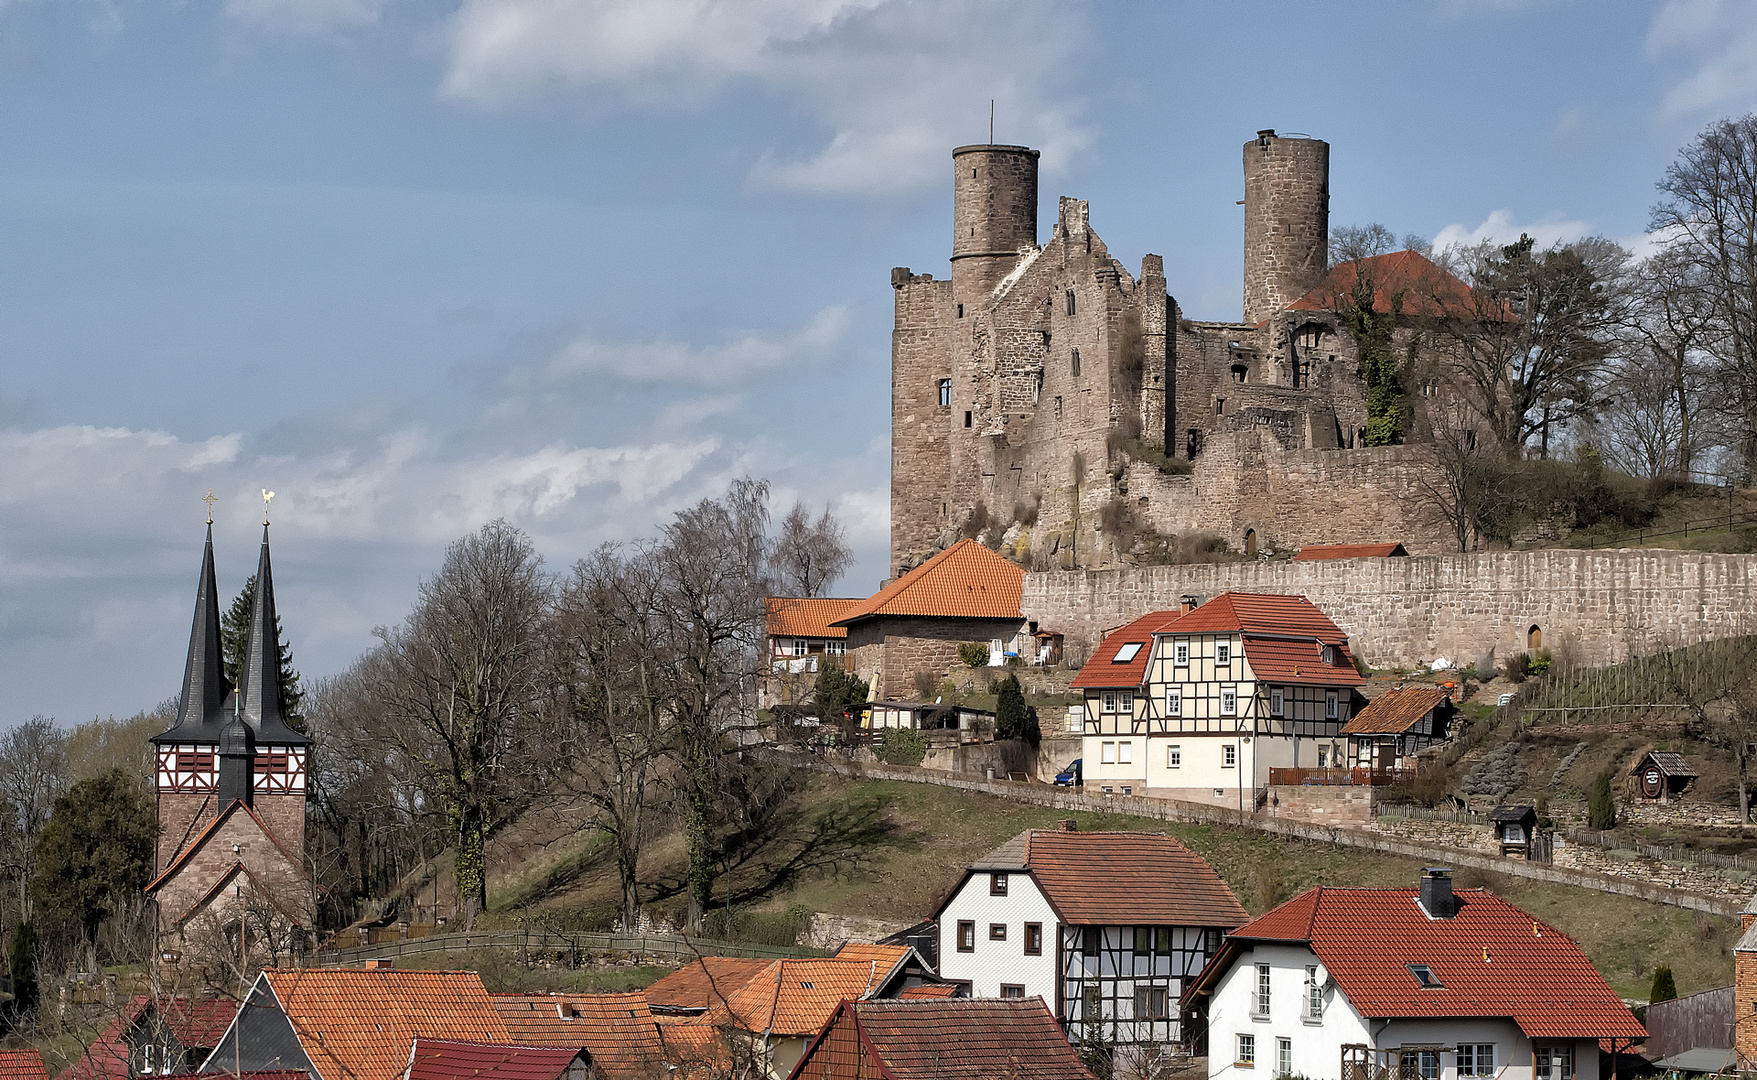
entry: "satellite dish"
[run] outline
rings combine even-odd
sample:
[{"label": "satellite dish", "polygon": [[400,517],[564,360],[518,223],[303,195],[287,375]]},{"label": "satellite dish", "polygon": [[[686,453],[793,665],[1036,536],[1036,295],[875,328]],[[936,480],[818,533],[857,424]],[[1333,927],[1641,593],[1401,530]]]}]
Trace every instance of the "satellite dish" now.
[{"label": "satellite dish", "polygon": [[1328,971],[1324,965],[1318,964],[1314,971],[1314,978],[1317,985],[1327,990],[1332,984]]}]

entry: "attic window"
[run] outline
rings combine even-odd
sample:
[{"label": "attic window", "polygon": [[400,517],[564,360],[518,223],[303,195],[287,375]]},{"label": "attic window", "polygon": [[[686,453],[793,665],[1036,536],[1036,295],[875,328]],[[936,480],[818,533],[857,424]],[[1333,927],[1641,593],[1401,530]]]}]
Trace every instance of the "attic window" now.
[{"label": "attic window", "polygon": [[1141,648],[1141,644],[1137,642],[1129,642],[1119,648],[1113,659],[1113,663],[1126,663],[1133,660]]},{"label": "attic window", "polygon": [[799,986],[803,989],[814,989],[813,983],[809,981],[802,981]]},{"label": "attic window", "polygon": [[1425,964],[1411,964],[1407,966],[1419,986],[1424,989],[1433,988],[1442,988],[1443,985],[1438,976],[1434,974],[1429,966]]}]

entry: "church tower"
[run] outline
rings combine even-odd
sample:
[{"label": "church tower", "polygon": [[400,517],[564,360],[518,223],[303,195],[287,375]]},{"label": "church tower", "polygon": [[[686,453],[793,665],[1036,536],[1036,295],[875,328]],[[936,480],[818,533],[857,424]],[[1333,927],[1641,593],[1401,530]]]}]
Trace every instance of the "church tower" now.
[{"label": "church tower", "polygon": [[[238,658],[238,686],[225,686],[210,519],[176,724],[152,739],[156,751],[155,790],[160,828],[156,876],[145,891],[157,903],[162,957],[181,957],[213,937],[209,923],[237,924],[243,905],[260,905],[249,932],[261,938],[269,921],[280,929],[251,947],[279,954],[311,927],[315,912],[314,885],[304,866],[307,762],[311,740],[288,726],[281,710],[282,683],[267,525],[265,520],[250,626],[243,655]],[[271,909],[278,914],[266,921],[260,911]]]}]

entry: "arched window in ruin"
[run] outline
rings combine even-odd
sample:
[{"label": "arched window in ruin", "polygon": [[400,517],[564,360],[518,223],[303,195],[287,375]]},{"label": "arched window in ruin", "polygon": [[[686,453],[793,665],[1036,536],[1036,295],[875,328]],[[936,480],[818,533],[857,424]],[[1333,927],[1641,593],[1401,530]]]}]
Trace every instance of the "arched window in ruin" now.
[{"label": "arched window in ruin", "polygon": [[1247,529],[1244,536],[1244,547],[1247,558],[1253,558],[1257,557],[1259,548],[1257,535],[1254,529]]},{"label": "arched window in ruin", "polygon": [[1527,630],[1527,650],[1533,652],[1541,650],[1543,646],[1543,637],[1541,627],[1534,624]]}]

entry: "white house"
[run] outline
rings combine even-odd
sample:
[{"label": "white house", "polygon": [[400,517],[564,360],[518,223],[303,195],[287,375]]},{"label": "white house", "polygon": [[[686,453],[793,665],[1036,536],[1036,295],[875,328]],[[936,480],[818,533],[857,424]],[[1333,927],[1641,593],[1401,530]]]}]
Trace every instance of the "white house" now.
[{"label": "white house", "polygon": [[1044,998],[1074,1040],[1117,1046],[1164,1046],[1182,1041],[1176,1006],[1185,982],[1195,976],[1219,946],[1223,933],[1249,918],[1211,866],[1167,835],[1132,832],[1080,833],[1066,826],[1061,830],[1027,830],[976,861],[934,913],[939,930],[939,977],[959,983],[975,998]]},{"label": "white house", "polygon": [[1340,768],[1346,761],[1341,729],[1350,717],[1363,678],[1356,671],[1346,635],[1304,597],[1230,592],[1182,612],[1153,612],[1109,634],[1070,686],[1083,692],[1086,712],[1082,752],[1086,788],[1117,794],[1148,794],[1249,808],[1256,792],[1269,783],[1272,768]]},{"label": "white house", "polygon": [[1318,1080],[1465,1080],[1598,1080],[1599,1040],[1636,1041],[1647,1033],[1570,938],[1483,889],[1452,891],[1449,870],[1429,869],[1417,889],[1313,889],[1235,930],[1183,997],[1185,1020],[1205,1033],[1210,1076],[1239,1080],[1299,1075]]}]

